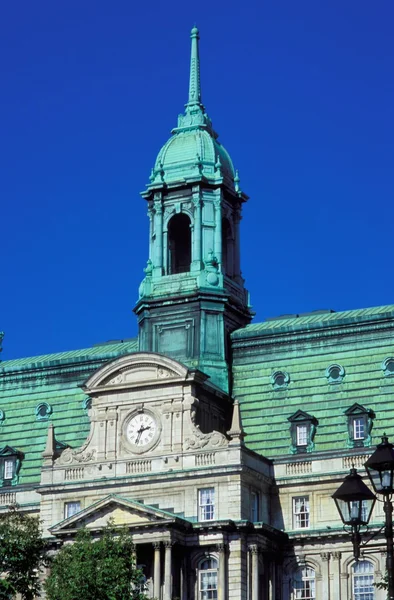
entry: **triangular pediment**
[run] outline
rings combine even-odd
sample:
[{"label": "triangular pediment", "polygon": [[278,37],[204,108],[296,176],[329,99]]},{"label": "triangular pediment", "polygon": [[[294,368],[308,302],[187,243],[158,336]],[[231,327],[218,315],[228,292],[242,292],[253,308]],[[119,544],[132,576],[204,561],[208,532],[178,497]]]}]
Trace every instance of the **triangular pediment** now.
[{"label": "triangular pediment", "polygon": [[184,520],[168,512],[145,505],[137,501],[124,499],[114,495],[110,495],[84,509],[54,526],[50,528],[51,533],[57,536],[66,535],[79,529],[84,528],[92,530],[100,530],[106,526],[110,520],[114,526],[124,526],[138,529],[142,527],[145,528],[182,523],[187,524]]},{"label": "triangular pediment", "polygon": [[185,379],[189,372],[188,368],[174,360],[159,354],[147,352],[142,353],[138,352],[120,357],[108,363],[98,370],[88,379],[83,387],[87,393],[91,392],[95,390],[114,386],[121,387],[130,387],[161,382],[165,383],[168,380],[181,379]]},{"label": "triangular pediment", "polygon": [[316,422],[316,418],[313,416],[301,410],[297,410],[292,416],[288,418],[288,421],[292,423],[295,422],[306,422],[304,421],[312,422]]},{"label": "triangular pediment", "polygon": [[5,447],[1,448],[0,449],[0,455],[1,457],[10,456],[15,456],[22,457],[24,456],[22,452],[10,446],[6,445]]},{"label": "triangular pediment", "polygon": [[355,403],[343,413],[347,416],[367,414],[367,415],[371,415],[374,413],[370,409],[366,408],[361,405],[357,403]]}]

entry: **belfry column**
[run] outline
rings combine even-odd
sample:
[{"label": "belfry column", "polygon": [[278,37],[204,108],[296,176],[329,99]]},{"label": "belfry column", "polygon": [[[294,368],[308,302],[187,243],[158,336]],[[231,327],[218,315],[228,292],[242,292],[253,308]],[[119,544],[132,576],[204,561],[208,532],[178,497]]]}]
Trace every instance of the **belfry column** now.
[{"label": "belfry column", "polygon": [[160,556],[160,542],[153,544],[154,550],[154,578],[153,582],[154,592],[154,598],[158,600],[160,598],[161,582]]},{"label": "belfry column", "polygon": [[154,266],[154,274],[161,276],[163,271],[162,272],[163,264],[163,208],[162,203],[161,194],[155,194],[154,206],[155,212],[155,246],[156,250],[155,255],[155,260],[153,260]]},{"label": "belfry column", "polygon": [[221,200],[220,196],[216,198],[214,203],[215,209],[215,241],[214,254],[221,266],[222,260],[222,223],[221,204]]},{"label": "belfry column", "polygon": [[202,221],[201,214],[201,201],[200,192],[199,188],[193,188],[193,192],[192,199],[193,197],[194,215],[193,242],[193,246],[192,251],[193,251],[192,262],[192,270],[201,270],[201,262],[202,258],[201,253],[201,225]]},{"label": "belfry column", "polygon": [[165,541],[165,545],[164,576],[164,600],[171,600],[172,590],[172,547],[173,543],[170,541]]},{"label": "belfry column", "polygon": [[240,256],[240,222],[242,218],[241,213],[241,209],[239,205],[234,211],[233,215],[234,223],[234,230],[235,228],[234,235],[235,240],[234,247],[234,274],[237,282],[242,284],[243,282],[241,275]]}]

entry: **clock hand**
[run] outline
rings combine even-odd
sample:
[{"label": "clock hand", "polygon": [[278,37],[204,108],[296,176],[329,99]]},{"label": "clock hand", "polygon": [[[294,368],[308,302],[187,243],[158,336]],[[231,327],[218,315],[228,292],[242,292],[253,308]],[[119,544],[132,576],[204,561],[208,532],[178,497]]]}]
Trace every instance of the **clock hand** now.
[{"label": "clock hand", "polygon": [[138,443],[143,431],[144,430],[142,424],[139,430],[138,429],[138,434],[136,439],[135,444],[138,445]]}]

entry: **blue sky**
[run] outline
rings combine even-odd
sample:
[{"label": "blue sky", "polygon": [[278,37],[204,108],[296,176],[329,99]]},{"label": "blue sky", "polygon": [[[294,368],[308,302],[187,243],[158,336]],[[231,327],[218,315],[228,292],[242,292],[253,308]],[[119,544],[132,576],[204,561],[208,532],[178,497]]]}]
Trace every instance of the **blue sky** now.
[{"label": "blue sky", "polygon": [[195,22],[200,28],[203,101],[223,143],[240,173],[242,187],[249,196],[242,223],[242,266],[257,319],[324,308],[342,310],[393,303],[394,79],[393,0],[341,0],[201,1],[134,2],[130,0],[69,0],[65,2],[19,0],[2,4],[0,11],[0,140],[0,178],[2,257],[0,327],[5,333],[3,359],[81,348],[106,340],[130,338],[136,334],[136,320],[132,312],[147,256],[148,230],[145,201],[140,197],[156,157],[187,100],[190,30]]}]

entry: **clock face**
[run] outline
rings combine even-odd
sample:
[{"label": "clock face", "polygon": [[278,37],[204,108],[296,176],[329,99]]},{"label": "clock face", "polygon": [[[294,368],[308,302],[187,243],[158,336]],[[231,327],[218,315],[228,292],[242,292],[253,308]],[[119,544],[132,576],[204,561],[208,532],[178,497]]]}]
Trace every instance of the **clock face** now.
[{"label": "clock face", "polygon": [[132,445],[142,449],[146,446],[150,445],[154,440],[158,429],[156,421],[152,415],[144,411],[133,416],[128,423],[126,433],[128,440]]}]

